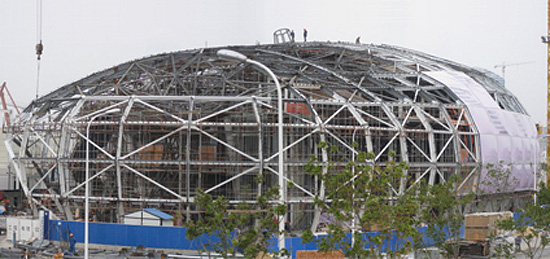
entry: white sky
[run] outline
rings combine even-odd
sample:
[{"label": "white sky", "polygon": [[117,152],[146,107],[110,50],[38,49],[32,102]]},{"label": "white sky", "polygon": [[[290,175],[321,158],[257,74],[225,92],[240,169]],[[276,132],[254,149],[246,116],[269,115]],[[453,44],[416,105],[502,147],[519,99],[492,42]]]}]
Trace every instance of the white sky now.
[{"label": "white sky", "polygon": [[[543,0],[324,0],[159,0],[152,1],[133,0],[43,0],[42,37],[45,49],[41,64],[39,96],[91,74],[127,61],[164,52],[225,45],[251,45],[257,43],[272,43],[272,33],[279,28],[295,29],[297,40],[302,40],[302,29],[307,28],[309,32],[308,41],[354,41],[357,36],[362,36],[362,43],[389,44],[410,48],[471,66],[484,68],[501,74],[501,69],[493,67],[504,62],[508,64],[527,62],[531,63],[506,67],[506,85],[521,101],[535,121],[546,123],[546,45],[541,43],[540,36],[545,35],[547,28],[547,2]],[[0,84],[5,81],[19,106],[26,106],[35,96],[37,76],[37,64],[34,46],[38,42],[36,0],[0,0]]]}]

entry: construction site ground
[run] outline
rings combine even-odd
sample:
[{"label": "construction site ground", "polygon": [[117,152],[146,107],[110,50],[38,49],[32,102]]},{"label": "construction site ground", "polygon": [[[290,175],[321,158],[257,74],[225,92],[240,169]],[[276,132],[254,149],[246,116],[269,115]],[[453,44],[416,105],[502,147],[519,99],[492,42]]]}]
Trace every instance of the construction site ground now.
[{"label": "construction site ground", "polygon": [[[115,255],[124,250],[128,250],[127,254],[131,254],[133,251],[140,250],[145,256],[144,258],[160,258],[160,254],[181,255],[197,254],[197,251],[167,249],[145,248],[134,248],[126,246],[103,245],[93,244],[89,244],[90,254],[90,258],[119,258],[117,257],[105,257],[101,255],[106,254]],[[20,248],[14,248],[14,244],[5,234],[0,236],[0,250],[4,251],[13,249],[14,250],[20,251]],[[57,241],[51,241],[51,246],[56,248],[54,249],[50,248],[50,250],[61,251],[59,252],[65,251],[68,246],[68,244]],[[84,243],[76,243],[75,248],[78,255],[82,256],[84,249]],[[30,258],[52,258],[51,256],[37,254],[39,255],[34,255]],[[0,258],[22,258],[20,257],[8,257],[0,256]],[[159,255],[154,257],[146,256],[148,254],[152,254]],[[134,258],[141,258],[134,256],[128,256]],[[66,258],[74,258],[72,257],[63,257]],[[120,258],[126,258],[125,256]],[[173,258],[172,256],[167,258]]]},{"label": "construction site ground", "polygon": [[[124,249],[133,249],[126,246],[98,245],[96,244],[89,244],[91,255],[102,251],[106,252],[117,253]],[[144,248],[148,251],[152,251],[158,254],[183,255],[188,255],[197,254],[197,251],[182,250],[162,249]],[[13,242],[4,235],[0,235],[0,249],[13,249]],[[342,258],[341,252],[336,254],[318,254],[320,256],[316,256],[313,258]],[[539,258],[550,259],[550,246],[544,250],[542,256]],[[76,249],[82,256],[84,248],[84,243],[76,243]],[[513,258],[524,259],[529,258],[521,253],[515,253]],[[463,258],[479,259],[480,258],[490,258],[490,256],[464,256]],[[420,256],[415,257],[414,252],[402,258],[412,259],[417,258],[425,258]],[[297,258],[307,258],[306,254],[308,255],[317,254],[316,252],[310,253],[307,252],[301,256],[300,256],[299,252]],[[51,258],[50,256],[42,255],[35,255],[30,258]],[[63,243],[53,241],[53,245],[60,248],[64,246]],[[0,256],[0,258],[22,258],[20,257],[4,257]],[[92,256],[92,258],[99,258],[101,257],[96,257]],[[151,257],[143,257],[147,259]]]}]

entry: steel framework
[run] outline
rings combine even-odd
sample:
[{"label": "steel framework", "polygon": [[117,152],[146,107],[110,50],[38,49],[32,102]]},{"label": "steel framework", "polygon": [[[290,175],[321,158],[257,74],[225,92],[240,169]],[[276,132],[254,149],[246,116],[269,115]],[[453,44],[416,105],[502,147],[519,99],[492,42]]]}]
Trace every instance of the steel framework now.
[{"label": "steel framework", "polygon": [[[71,220],[81,217],[84,200],[84,185],[87,180],[91,185],[90,197],[94,216],[99,221],[119,222],[126,212],[145,207],[156,207],[191,219],[195,212],[192,203],[198,188],[214,195],[224,195],[233,203],[254,201],[257,195],[278,182],[277,111],[277,89],[269,76],[246,64],[220,60],[216,55],[217,47],[161,54],[128,62],[91,75],[33,101],[7,128],[6,144],[11,162],[23,189],[34,209],[38,206],[51,210],[58,217]],[[306,173],[304,167],[313,155],[324,161],[339,161],[333,169],[325,169],[326,173],[334,173],[361,149],[376,154],[375,163],[384,164],[390,150],[396,150],[397,158],[408,163],[407,178],[391,188],[396,197],[407,188],[424,180],[430,184],[437,184],[458,173],[464,180],[459,187],[461,191],[476,190],[481,170],[480,135],[468,108],[450,88],[428,75],[431,71],[460,71],[484,87],[501,109],[526,114],[522,106],[494,74],[414,51],[393,46],[314,42],[310,43],[228,47],[264,64],[275,73],[283,88],[284,115],[284,181],[284,200],[289,206],[289,229],[316,228],[320,215],[313,205],[315,195],[324,196],[324,186],[315,177]],[[86,126],[90,123],[90,179],[85,179]],[[328,153],[316,146],[321,140],[339,148],[339,152]],[[92,117],[117,107],[121,112],[103,115],[92,121]],[[262,184],[254,180],[260,175],[266,180]]]}]

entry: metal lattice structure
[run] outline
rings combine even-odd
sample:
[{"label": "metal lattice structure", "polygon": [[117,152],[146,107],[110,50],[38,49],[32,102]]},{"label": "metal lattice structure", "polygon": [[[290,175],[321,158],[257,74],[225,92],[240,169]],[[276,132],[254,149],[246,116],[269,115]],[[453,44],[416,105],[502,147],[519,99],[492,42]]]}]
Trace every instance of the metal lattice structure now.
[{"label": "metal lattice structure", "polygon": [[[244,201],[253,202],[258,194],[278,183],[277,112],[277,91],[271,78],[255,66],[222,60],[216,56],[217,47],[156,55],[128,62],[91,75],[33,101],[7,129],[7,145],[12,163],[26,195],[34,204],[47,208],[59,217],[71,220],[75,218],[75,209],[83,208],[86,158],[86,141],[90,140],[89,159],[92,210],[100,221],[117,222],[125,213],[145,207],[156,207],[168,212],[186,214],[194,213],[192,203],[198,188],[214,195],[224,195],[233,203]],[[350,161],[359,150],[373,152],[376,157],[373,162],[381,164],[387,161],[390,150],[396,151],[396,158],[409,164],[407,175],[411,179],[391,188],[396,195],[423,180],[430,184],[439,184],[457,173],[465,179],[459,186],[462,191],[476,190],[481,170],[480,135],[467,106],[449,87],[429,76],[432,71],[459,71],[481,85],[501,109],[524,115],[526,111],[494,74],[410,50],[391,46],[315,42],[311,43],[227,47],[267,66],[275,73],[283,88],[284,117],[284,181],[284,201],[290,206],[290,229],[303,229],[318,224],[319,214],[312,205],[314,196],[324,193],[322,182],[306,173],[304,167],[313,155],[324,161]],[[320,141],[339,147],[339,152],[328,153],[317,147]],[[261,174],[265,180],[261,185],[254,179]]]}]

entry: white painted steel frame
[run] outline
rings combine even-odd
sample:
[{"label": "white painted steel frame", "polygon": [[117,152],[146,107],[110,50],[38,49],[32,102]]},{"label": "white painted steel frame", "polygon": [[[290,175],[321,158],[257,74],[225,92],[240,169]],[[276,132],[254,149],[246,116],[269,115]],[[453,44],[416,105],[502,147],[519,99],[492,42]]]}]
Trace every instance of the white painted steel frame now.
[{"label": "white painted steel frame", "polygon": [[[314,210],[307,227],[316,230],[321,212],[313,206],[313,197],[325,198],[324,186],[315,176],[306,181],[302,167],[310,160],[299,156],[317,155],[324,164],[334,158],[324,150],[317,150],[314,145],[322,141],[339,146],[343,159],[359,152],[351,143],[357,140],[364,151],[375,152],[375,163],[383,164],[389,150],[395,149],[401,159],[411,165],[406,175],[415,177],[413,184],[423,181],[433,184],[446,181],[444,172],[469,172],[459,187],[471,189],[470,180],[476,182],[481,165],[478,133],[465,106],[444,86],[426,76],[422,71],[435,71],[459,66],[475,77],[480,77],[478,71],[421,53],[388,46],[309,43],[304,44],[239,47],[233,48],[269,67],[281,81],[284,98],[278,98],[273,80],[247,65],[221,61],[215,58],[215,48],[164,54],[129,62],[95,74],[60,89],[34,101],[12,124],[5,140],[11,163],[26,196],[36,205],[49,208],[60,218],[74,219],[74,209],[83,201],[82,187],[88,182],[113,181],[112,190],[92,193],[90,200],[114,209],[119,220],[131,206],[158,206],[164,204],[172,209],[182,204],[189,219],[194,195],[192,188],[206,187],[207,192],[217,195],[233,185],[245,184],[249,176],[258,175],[291,182],[292,186],[286,187],[285,202],[291,204],[290,225],[297,227],[295,205],[306,204]],[[89,161],[96,171],[88,180],[79,180],[79,164],[85,160],[78,156],[80,143],[88,142],[97,151]],[[114,108],[123,110],[119,115],[110,115],[109,120],[91,122],[95,138],[86,138],[82,131],[90,117]],[[144,153],[168,142],[179,146],[179,154],[164,154],[158,159],[146,159]],[[197,159],[198,147],[209,142],[219,149],[212,160]],[[255,152],[250,152],[234,139],[243,137],[239,134],[250,134],[258,138]],[[492,93],[512,102],[507,107],[522,108],[504,88]],[[137,196],[128,190],[139,187],[137,181],[156,189]],[[284,135],[284,142],[279,150],[273,149],[272,140],[276,131]],[[221,179],[201,187],[201,177],[215,174]],[[398,186],[391,186],[396,196],[410,186],[404,178]],[[240,200],[239,195],[227,193],[231,203],[252,202],[252,198]],[[273,116],[284,103],[283,123],[277,123]],[[254,184],[256,194],[260,194],[267,184]],[[304,114],[291,111],[292,104],[305,109]],[[235,130],[229,139],[222,130],[227,128]],[[199,171],[204,167],[219,170],[215,173]],[[284,167],[282,178],[275,167]],[[137,141],[138,134],[151,136]],[[325,167],[322,173],[335,173]],[[166,172],[156,173],[166,167]]]}]

